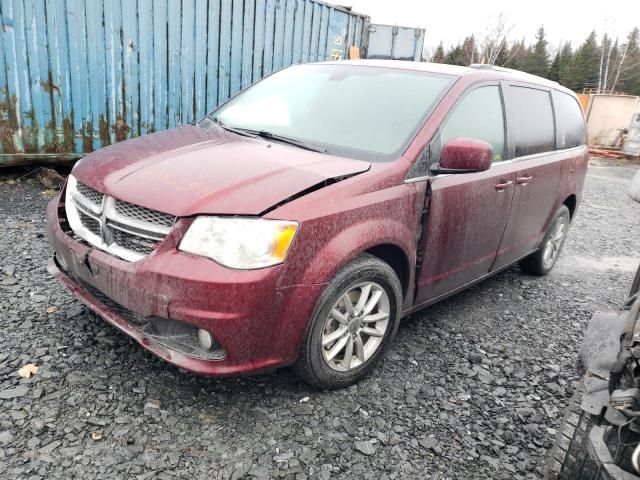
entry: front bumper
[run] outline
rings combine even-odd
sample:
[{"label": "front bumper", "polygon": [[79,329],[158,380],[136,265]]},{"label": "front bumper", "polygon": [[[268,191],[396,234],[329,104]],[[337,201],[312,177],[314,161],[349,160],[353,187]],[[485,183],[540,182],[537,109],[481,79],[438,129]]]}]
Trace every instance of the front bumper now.
[{"label": "front bumper", "polygon": [[[47,212],[47,234],[56,254],[49,265],[49,271],[81,300],[104,319],[132,337],[142,346],[164,360],[193,372],[208,375],[231,375],[257,372],[290,364],[295,361],[307,324],[323,285],[296,285],[280,288],[282,269],[278,267],[249,271],[238,271],[223,267],[208,259],[179,252],[176,247],[180,237],[188,225],[188,220],[181,221],[157,248],[147,257],[137,262],[127,262],[78,241],[60,228],[63,217],[61,206],[57,197],[49,204]],[[185,323],[209,331],[224,351],[224,357],[214,360],[195,357],[160,343],[128,320],[113,303],[143,318],[161,318]],[[94,290],[105,296],[102,300],[90,291]]]}]

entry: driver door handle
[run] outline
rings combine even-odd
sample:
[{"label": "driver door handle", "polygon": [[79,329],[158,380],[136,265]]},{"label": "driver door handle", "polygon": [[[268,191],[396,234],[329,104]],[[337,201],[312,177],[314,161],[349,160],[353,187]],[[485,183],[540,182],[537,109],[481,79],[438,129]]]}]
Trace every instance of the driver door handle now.
[{"label": "driver door handle", "polygon": [[525,185],[531,181],[532,180],[532,176],[530,174],[529,176],[525,176],[519,177],[516,179],[517,184],[524,185]]},{"label": "driver door handle", "polygon": [[500,191],[504,191],[504,189],[514,183],[512,182],[514,181],[507,181],[501,180],[501,183],[495,185],[496,190]]}]

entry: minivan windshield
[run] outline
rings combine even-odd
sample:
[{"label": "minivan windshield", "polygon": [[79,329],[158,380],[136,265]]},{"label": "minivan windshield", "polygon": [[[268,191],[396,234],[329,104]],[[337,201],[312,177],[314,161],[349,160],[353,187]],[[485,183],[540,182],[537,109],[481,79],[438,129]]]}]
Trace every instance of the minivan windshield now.
[{"label": "minivan windshield", "polygon": [[438,101],[457,77],[433,73],[371,66],[330,64],[308,64],[286,68],[254,84],[208,115],[199,125],[208,129],[216,124],[233,131],[252,133],[275,141],[282,140],[292,144],[333,154],[373,161],[390,160],[402,154]]}]

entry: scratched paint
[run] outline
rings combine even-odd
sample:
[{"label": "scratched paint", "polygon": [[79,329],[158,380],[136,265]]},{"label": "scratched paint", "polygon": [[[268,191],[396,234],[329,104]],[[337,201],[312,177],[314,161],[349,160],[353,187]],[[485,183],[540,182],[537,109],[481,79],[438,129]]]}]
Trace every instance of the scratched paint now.
[{"label": "scratched paint", "polygon": [[292,64],[347,58],[349,46],[364,48],[369,24],[368,17],[314,0],[56,0],[0,0],[0,165],[72,159],[119,141],[193,122],[244,88],[266,75]]}]

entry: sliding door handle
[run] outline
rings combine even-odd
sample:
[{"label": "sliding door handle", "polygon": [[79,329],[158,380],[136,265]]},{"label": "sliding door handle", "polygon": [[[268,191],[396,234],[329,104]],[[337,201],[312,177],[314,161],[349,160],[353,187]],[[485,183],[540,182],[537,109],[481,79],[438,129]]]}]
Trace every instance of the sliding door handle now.
[{"label": "sliding door handle", "polygon": [[528,183],[532,180],[532,176],[525,176],[521,177],[518,177],[516,180],[517,184],[524,185]]},{"label": "sliding door handle", "polygon": [[496,190],[500,191],[504,191],[504,189],[513,184],[513,181],[507,181],[501,180],[501,183],[495,185]]}]

